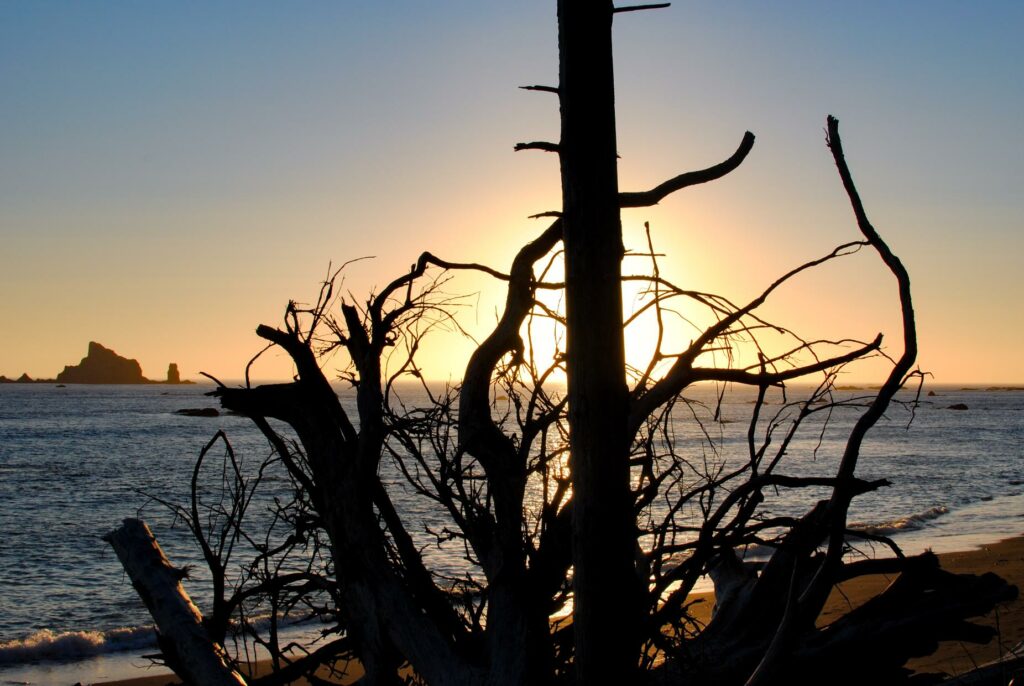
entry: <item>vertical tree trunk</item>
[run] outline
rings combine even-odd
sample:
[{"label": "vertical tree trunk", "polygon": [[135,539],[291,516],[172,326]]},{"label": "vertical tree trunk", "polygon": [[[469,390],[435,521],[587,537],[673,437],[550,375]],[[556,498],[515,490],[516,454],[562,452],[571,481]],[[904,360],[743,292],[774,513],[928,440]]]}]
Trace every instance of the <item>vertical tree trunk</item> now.
[{"label": "vertical tree trunk", "polygon": [[559,24],[561,131],[560,145],[566,273],[567,332],[567,364],[574,500],[573,547],[575,604],[574,619],[577,683],[633,683],[637,657],[640,587],[634,564],[635,526],[629,491],[627,400],[622,323],[621,264],[623,253],[618,193],[611,30],[613,7],[607,0],[559,0]]}]

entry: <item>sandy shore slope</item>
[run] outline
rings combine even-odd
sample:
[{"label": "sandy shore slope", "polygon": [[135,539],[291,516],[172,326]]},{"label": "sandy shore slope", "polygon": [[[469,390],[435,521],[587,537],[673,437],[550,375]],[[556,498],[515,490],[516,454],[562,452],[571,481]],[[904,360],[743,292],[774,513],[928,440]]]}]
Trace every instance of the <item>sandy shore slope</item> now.
[{"label": "sandy shore slope", "polygon": [[[970,670],[973,666],[990,662],[1024,641],[1024,600],[1018,599],[1002,606],[978,622],[998,628],[999,635],[987,645],[964,644],[953,642],[942,644],[937,652],[930,656],[912,661],[909,665],[920,671],[943,672],[954,675]],[[942,567],[953,572],[979,574],[988,571],[994,571],[1024,592],[1024,535],[975,550],[941,555]],[[842,594],[833,594],[822,618],[827,620],[838,616],[862,603],[883,589],[893,579],[880,575],[860,578],[842,585]],[[128,680],[104,683],[122,686],[163,686],[180,683],[173,675],[163,674]],[[713,601],[710,597],[702,605],[709,613]]]}]

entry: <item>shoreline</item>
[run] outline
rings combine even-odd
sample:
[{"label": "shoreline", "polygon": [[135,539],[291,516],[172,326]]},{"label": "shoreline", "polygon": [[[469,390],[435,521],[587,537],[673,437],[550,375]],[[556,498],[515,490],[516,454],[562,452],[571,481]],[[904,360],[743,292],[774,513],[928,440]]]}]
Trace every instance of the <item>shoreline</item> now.
[{"label": "shoreline", "polygon": [[[999,606],[990,615],[974,620],[979,624],[997,628],[999,633],[989,644],[978,645],[952,641],[942,643],[933,655],[912,659],[907,665],[918,672],[943,672],[955,676],[998,658],[1024,640],[1024,599],[1019,598]],[[986,572],[994,572],[1024,592],[1024,533],[1014,537],[981,546],[977,549],[939,553],[943,569],[953,572],[979,574]],[[834,590],[821,617],[826,624],[861,604],[882,590],[895,577],[888,575],[869,575],[841,584],[841,594]],[[181,683],[172,673],[163,673],[116,680],[89,682],[98,686],[164,686]],[[713,604],[713,593],[694,594],[703,600],[699,605],[698,614],[709,615]],[[257,667],[257,674],[265,673],[268,665],[260,663]],[[351,679],[339,683],[351,683]],[[294,683],[306,684],[305,680]]]}]

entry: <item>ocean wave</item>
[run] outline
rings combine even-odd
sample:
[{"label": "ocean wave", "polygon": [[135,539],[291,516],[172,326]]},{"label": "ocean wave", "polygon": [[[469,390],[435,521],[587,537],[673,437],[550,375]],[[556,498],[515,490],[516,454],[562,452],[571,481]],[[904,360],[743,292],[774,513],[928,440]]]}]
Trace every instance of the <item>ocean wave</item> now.
[{"label": "ocean wave", "polygon": [[891,535],[902,532],[918,530],[926,526],[929,522],[942,516],[949,512],[949,508],[940,505],[932,507],[922,512],[878,523],[854,522],[848,528],[873,535]]},{"label": "ocean wave", "polygon": [[37,631],[23,639],[0,642],[0,665],[5,665],[46,660],[75,660],[110,653],[154,647],[156,643],[153,626],[119,628],[107,631],[73,631],[57,632],[47,629]]},{"label": "ocean wave", "polygon": [[[59,632],[47,629],[37,631],[25,638],[0,642],[0,667],[44,661],[71,662],[114,653],[155,649],[157,645],[154,626],[140,626],[119,628],[107,631],[67,631]],[[308,634],[312,637],[319,636],[328,625],[319,623],[312,613],[298,613],[291,616],[278,619],[279,630],[296,637]],[[259,632],[265,632],[270,623],[270,615],[262,615],[250,619],[251,628]]]}]

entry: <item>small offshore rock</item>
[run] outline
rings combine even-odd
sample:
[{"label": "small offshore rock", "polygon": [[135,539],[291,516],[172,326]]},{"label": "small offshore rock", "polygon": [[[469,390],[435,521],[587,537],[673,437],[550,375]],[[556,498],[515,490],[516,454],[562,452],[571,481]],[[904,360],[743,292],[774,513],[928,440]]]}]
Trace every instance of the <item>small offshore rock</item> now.
[{"label": "small offshore rock", "polygon": [[181,384],[180,372],[176,363],[170,363],[168,369],[166,379],[166,384]]},{"label": "small offshore rock", "polygon": [[956,403],[945,408],[951,410],[964,411],[969,409],[967,405],[963,403]]},{"label": "small offshore rock", "polygon": [[220,414],[217,408],[185,408],[176,411],[176,414],[185,416],[196,417],[218,417]]}]

